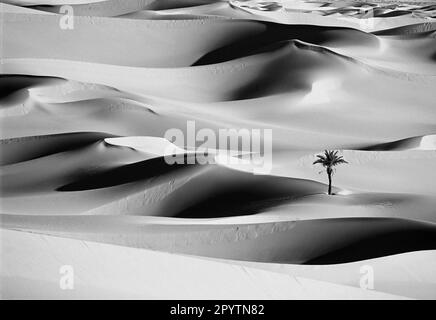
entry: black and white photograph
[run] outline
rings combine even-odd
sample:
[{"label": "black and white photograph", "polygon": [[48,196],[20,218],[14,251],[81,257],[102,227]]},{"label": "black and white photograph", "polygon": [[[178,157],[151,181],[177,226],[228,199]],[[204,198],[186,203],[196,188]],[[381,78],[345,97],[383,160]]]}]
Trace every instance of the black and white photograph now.
[{"label": "black and white photograph", "polygon": [[[1,0],[0,9],[0,300],[162,300],[175,302],[161,312],[177,319],[198,319],[213,314],[222,319],[235,315],[264,315],[272,311],[257,301],[315,300],[436,300],[436,0],[19,0]],[[228,301],[209,308],[195,301]]]}]

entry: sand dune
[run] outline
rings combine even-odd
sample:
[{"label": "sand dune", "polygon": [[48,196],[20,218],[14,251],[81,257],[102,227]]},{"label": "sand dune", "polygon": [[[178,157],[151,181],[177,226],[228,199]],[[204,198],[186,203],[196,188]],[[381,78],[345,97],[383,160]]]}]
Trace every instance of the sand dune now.
[{"label": "sand dune", "polygon": [[400,36],[421,36],[432,35],[434,32],[436,27],[434,22],[426,22],[428,23],[423,23],[408,25],[400,27],[373,32],[373,34],[379,35]]},{"label": "sand dune", "polygon": [[427,135],[425,136],[408,138],[392,142],[373,146],[366,148],[369,150],[380,150],[384,151],[397,150],[436,150],[436,135]]},{"label": "sand dune", "polygon": [[[354,55],[359,56],[371,49],[378,55],[380,43],[384,40],[382,34],[378,37],[372,34],[354,29],[341,27],[325,27],[318,25],[303,25],[295,23],[291,25],[244,19],[163,19],[159,20],[117,19],[115,29],[112,24],[112,19],[101,17],[77,16],[74,21],[76,28],[67,32],[59,27],[59,17],[55,15],[20,14],[5,12],[2,18],[6,22],[4,26],[5,32],[3,58],[33,58],[69,60],[142,67],[185,67],[209,57],[214,53],[222,59],[227,56],[231,58],[243,55],[279,41],[298,39],[302,41],[334,49],[339,52],[351,48]],[[434,23],[430,22],[409,27],[429,32],[434,29]],[[36,44],[30,44],[30,39],[40,39]],[[157,33],[162,34],[166,41],[162,41],[160,37],[155,37]],[[389,45],[384,45],[384,51],[389,50]],[[79,44],[87,49],[78,50]],[[98,43],[92,40],[96,38],[100,39]],[[226,53],[221,57],[220,52]]]},{"label": "sand dune", "polygon": [[[6,139],[2,140],[2,151],[1,165],[5,165],[29,160],[52,154],[63,152],[76,149],[90,145],[100,140],[108,135],[93,133],[74,133],[72,134],[63,134],[58,135],[34,137],[22,138],[19,144],[13,143],[13,139]],[[41,141],[46,138],[49,141]]]},{"label": "sand dune", "polygon": [[[250,173],[240,172],[217,165],[170,165],[161,157],[123,147],[114,147],[103,142],[99,142],[69,151],[50,155],[30,161],[21,162],[4,167],[2,177],[4,185],[2,193],[5,197],[2,204],[3,212],[68,213],[79,213],[90,210],[105,211],[115,210],[120,214],[169,215],[175,210],[174,215],[181,214],[185,206],[202,201],[215,201],[218,206],[211,215],[220,215],[219,202],[225,200],[228,206],[238,208],[238,203],[232,204],[233,199],[240,197],[244,200],[242,207],[264,201],[323,192],[325,186],[316,182],[272,176],[257,176]],[[54,170],[52,166],[47,167],[47,163],[60,164]],[[18,195],[23,196],[22,201],[15,201]],[[196,193],[189,192],[191,188],[199,189]],[[122,209],[122,202],[126,202],[127,207]],[[77,197],[81,198],[86,201],[77,202]],[[264,186],[269,186],[269,190],[265,190]],[[19,177],[27,176],[25,180]],[[175,207],[172,203],[179,203]]]},{"label": "sand dune", "polygon": [[[243,224],[211,224],[201,225],[177,224],[179,225],[142,224],[130,219],[100,219],[80,217],[46,217],[2,216],[5,227],[12,229],[114,244],[125,246],[225,259],[262,262],[305,264],[337,264],[385,256],[405,252],[436,249],[436,229],[433,223],[428,223],[389,218],[344,218],[285,221],[270,223],[251,224],[247,221]],[[313,234],[317,234],[316,240],[313,239]],[[362,231],[361,225],[366,225]],[[27,222],[30,226],[26,227]]]},{"label": "sand dune", "polygon": [[[311,65],[303,65],[286,61],[288,53],[299,59],[307,59],[306,50],[290,44],[277,51],[272,61],[280,63],[271,67],[268,54],[262,56],[269,69],[283,67],[298,70],[299,78],[290,77],[285,68],[280,68],[281,82],[270,79],[267,75],[261,78],[256,77],[261,70],[259,57],[246,58],[253,64],[234,75],[233,66],[222,66],[222,72],[208,67],[196,67],[192,70],[180,69],[126,70],[110,67],[113,77],[109,80],[101,77],[101,70],[108,70],[110,66],[74,63],[68,71],[69,75],[81,81],[88,76],[101,83],[97,86],[82,84],[83,90],[71,89],[62,90],[47,88],[42,97],[38,96],[39,89],[27,99],[25,95],[15,104],[6,109],[6,113],[23,114],[23,118],[31,117],[33,126],[26,126],[18,117],[9,117],[2,127],[2,138],[89,131],[107,132],[119,136],[162,136],[166,129],[176,127],[185,132],[187,118],[196,121],[198,127],[216,128],[225,127],[260,128],[274,128],[273,148],[313,149],[326,147],[341,148],[360,148],[410,137],[433,134],[435,130],[431,120],[435,112],[431,102],[431,84],[423,84],[373,73],[368,74],[361,67],[329,53],[309,52],[319,69]],[[28,72],[32,69],[42,68],[37,74],[45,73],[52,67],[69,64],[65,62],[61,63],[28,61],[29,65],[20,72]],[[120,86],[121,79],[115,75],[121,72],[131,81],[130,85],[123,81],[123,89],[136,94],[111,90],[99,93],[103,85],[112,87]],[[12,63],[6,62],[3,68],[15,73],[26,64],[22,60]],[[177,88],[171,92],[172,100],[149,96],[137,97],[144,93],[165,96],[164,89],[171,87]],[[232,96],[242,98],[263,93],[267,96],[254,99],[230,100]],[[138,85],[140,79],[153,78],[153,83],[146,87]],[[419,106],[421,111],[410,114],[411,103]],[[231,86],[238,82],[241,76],[246,88]],[[167,79],[168,73],[179,74],[180,78]],[[59,69],[52,73],[57,76],[65,73]],[[157,125],[156,119],[162,120],[165,125]],[[328,73],[328,77],[320,73],[323,68]],[[66,121],[59,126],[59,117]],[[182,81],[189,76],[190,82]],[[63,95],[69,98],[59,98],[59,94]],[[265,105],[269,105],[268,110],[261,107]],[[266,88],[258,88],[263,83]],[[321,79],[312,80],[313,76]],[[181,101],[177,99],[198,101]]]},{"label": "sand dune", "polygon": [[[435,298],[436,282],[434,272],[436,245],[436,110],[433,103],[436,84],[436,28],[434,3],[422,1],[311,1],[117,0],[11,0],[1,4],[2,48],[0,84],[0,175],[1,297],[8,299],[26,298],[239,299],[370,299]],[[237,129],[258,130],[271,130],[271,171],[256,174],[255,152],[242,143],[197,150],[206,140],[186,139],[182,142],[165,138],[169,128],[189,137],[188,123],[195,123],[196,134],[202,129],[219,136],[219,131],[231,129],[228,140],[239,139]],[[349,163],[339,167],[333,177],[333,195],[327,195],[327,178],[324,168],[312,164],[323,149],[337,149]],[[72,264],[76,273],[76,290],[59,290],[59,267]],[[71,5],[74,12],[74,29],[60,28],[61,6]],[[361,289],[361,267],[374,268],[374,290]],[[168,164],[168,156],[180,160],[180,164]],[[260,142],[264,147],[268,142],[264,136]]]},{"label": "sand dune", "polygon": [[[352,287],[298,277],[294,277],[225,263],[216,263],[199,259],[145,250],[141,250],[88,242],[2,230],[2,247],[5,257],[2,269],[2,288],[7,288],[2,296],[6,298],[33,298],[38,297],[48,299],[106,298],[113,299],[160,299],[165,298],[182,299],[239,299],[243,298],[262,299],[329,299],[333,298],[354,299],[405,299],[401,297],[370,290],[357,289]],[[81,267],[76,271],[78,280],[74,290],[59,290],[59,266],[71,263],[72,259]],[[35,280],[35,274],[40,275]]]},{"label": "sand dune", "polygon": [[[413,252],[350,263],[335,265],[301,265],[279,264],[248,262],[244,262],[232,260],[231,263],[269,271],[278,272],[294,276],[306,277],[319,280],[357,287],[359,287],[361,283],[356,279],[356,275],[369,266],[374,267],[374,272],[377,279],[377,290],[393,294],[419,299],[433,299],[435,295],[435,282],[434,275],[435,251],[425,251]],[[420,270],[414,274],[410,274],[410,270]],[[419,273],[419,277],[414,276]]]}]

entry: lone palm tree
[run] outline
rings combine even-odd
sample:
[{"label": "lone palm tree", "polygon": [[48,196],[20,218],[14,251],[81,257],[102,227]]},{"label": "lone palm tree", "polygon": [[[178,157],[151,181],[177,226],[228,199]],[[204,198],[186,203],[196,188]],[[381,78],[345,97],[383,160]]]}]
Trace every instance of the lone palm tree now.
[{"label": "lone palm tree", "polygon": [[349,163],[345,160],[344,160],[342,156],[338,155],[338,151],[330,150],[326,150],[325,149],[324,154],[321,154],[317,155],[318,159],[312,163],[315,165],[316,164],[322,164],[322,166],[326,168],[326,170],[328,177],[329,183],[328,190],[328,194],[331,195],[332,181],[332,177],[333,171],[335,166],[342,164]]}]

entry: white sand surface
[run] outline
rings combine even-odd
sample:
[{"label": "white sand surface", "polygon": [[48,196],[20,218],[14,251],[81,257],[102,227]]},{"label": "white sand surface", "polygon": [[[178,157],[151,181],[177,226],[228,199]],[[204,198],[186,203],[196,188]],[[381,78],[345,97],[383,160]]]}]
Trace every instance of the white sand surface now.
[{"label": "white sand surface", "polygon": [[[102,299],[106,298],[135,299],[436,299],[435,251],[436,247],[436,8],[433,1],[314,1],[116,0],[13,0],[0,4],[1,47],[0,82],[0,171],[1,297],[7,299]],[[271,129],[271,171],[255,175],[257,166],[250,149],[216,145],[205,154],[196,149],[205,141],[169,141],[165,135],[170,128],[189,136],[188,122],[195,123],[195,129],[218,133],[223,129],[263,130]],[[327,178],[324,168],[312,164],[324,149],[338,150],[348,163],[338,167],[333,177],[333,195],[327,195]],[[61,290],[59,267],[71,264],[75,273],[75,290]],[[60,28],[62,5],[71,5],[74,12],[74,29]],[[370,266],[374,273],[374,290],[361,289],[362,269]],[[168,155],[190,163],[168,164]],[[236,130],[228,136],[239,138]]]},{"label": "white sand surface", "polygon": [[[335,299],[400,299],[403,297],[370,290],[365,290],[327,282],[286,275],[233,264],[216,262],[147,250],[141,250],[110,245],[2,230],[2,298],[11,299],[30,299],[34,298],[47,299],[96,299],[221,299]],[[64,265],[72,266],[75,272],[74,290],[62,290],[59,286],[60,276],[59,269]]]}]

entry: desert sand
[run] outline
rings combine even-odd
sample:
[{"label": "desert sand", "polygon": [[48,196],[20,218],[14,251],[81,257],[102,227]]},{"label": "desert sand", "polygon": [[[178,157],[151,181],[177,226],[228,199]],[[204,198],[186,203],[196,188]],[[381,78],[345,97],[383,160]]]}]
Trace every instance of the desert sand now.
[{"label": "desert sand", "polygon": [[[0,149],[1,278],[0,295],[2,299],[436,299],[436,5],[434,1],[310,1],[126,0],[14,0],[1,2]],[[164,137],[168,129],[178,129],[188,136],[187,121],[195,121],[196,129],[272,129],[272,166],[269,174],[254,174],[249,150],[232,150],[231,157],[244,158],[244,165],[228,163],[221,148],[208,150],[215,163],[167,164],[168,154],[185,159],[198,157],[198,141],[173,142]],[[333,177],[333,195],[327,195],[327,176],[321,167],[312,164],[324,149],[338,150],[349,163],[338,168]],[[61,266],[74,267],[75,290],[62,290],[59,285]],[[74,9],[74,29],[60,29],[61,9],[66,3]],[[372,288],[362,288],[362,271],[369,266],[374,277]]]}]

